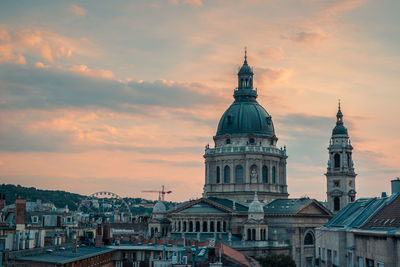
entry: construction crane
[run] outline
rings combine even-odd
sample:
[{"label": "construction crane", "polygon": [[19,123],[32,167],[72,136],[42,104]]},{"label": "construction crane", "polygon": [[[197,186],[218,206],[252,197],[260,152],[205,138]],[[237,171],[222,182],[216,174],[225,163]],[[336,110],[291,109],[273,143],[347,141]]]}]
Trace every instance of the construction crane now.
[{"label": "construction crane", "polygon": [[165,194],[169,194],[173,192],[171,190],[167,191],[165,191],[165,187],[166,186],[162,185],[162,189],[161,191],[157,190],[142,190],[142,192],[149,193],[159,193],[157,194],[161,195],[162,202],[164,202]]}]

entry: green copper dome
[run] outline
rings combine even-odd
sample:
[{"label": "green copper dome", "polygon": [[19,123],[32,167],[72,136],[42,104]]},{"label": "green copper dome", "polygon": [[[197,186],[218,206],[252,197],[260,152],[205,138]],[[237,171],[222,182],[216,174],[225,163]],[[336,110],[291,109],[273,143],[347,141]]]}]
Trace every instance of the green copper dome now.
[{"label": "green copper dome", "polygon": [[343,125],[336,125],[332,131],[332,135],[347,135],[348,133],[346,127]]},{"label": "green copper dome", "polygon": [[265,109],[256,101],[258,91],[253,89],[253,72],[251,68],[247,63],[247,56],[245,53],[245,59],[243,64],[238,73],[238,87],[234,92],[234,96],[235,100],[229,108],[224,113],[219,122],[216,137],[226,135],[224,134],[237,135],[244,135],[251,134],[268,137],[272,137],[275,135],[273,123],[271,117]]},{"label": "green copper dome", "polygon": [[264,108],[255,101],[251,101],[247,100],[241,101],[236,100],[225,112],[221,118],[219,122],[217,131],[216,136],[221,136],[227,134],[236,135],[251,134],[260,135],[270,137],[275,136],[273,123],[270,116]]}]

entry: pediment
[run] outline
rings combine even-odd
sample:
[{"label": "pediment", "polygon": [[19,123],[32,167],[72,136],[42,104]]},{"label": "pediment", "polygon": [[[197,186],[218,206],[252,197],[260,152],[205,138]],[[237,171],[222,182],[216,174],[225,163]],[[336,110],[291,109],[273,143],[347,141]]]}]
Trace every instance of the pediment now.
[{"label": "pediment", "polygon": [[228,208],[212,201],[208,199],[202,198],[201,199],[195,200],[185,204],[178,208],[168,213],[171,214],[223,214],[230,213],[233,211]]},{"label": "pediment", "polygon": [[325,207],[316,201],[314,200],[296,212],[296,215],[302,215],[300,214],[309,215],[331,215],[330,211]]}]

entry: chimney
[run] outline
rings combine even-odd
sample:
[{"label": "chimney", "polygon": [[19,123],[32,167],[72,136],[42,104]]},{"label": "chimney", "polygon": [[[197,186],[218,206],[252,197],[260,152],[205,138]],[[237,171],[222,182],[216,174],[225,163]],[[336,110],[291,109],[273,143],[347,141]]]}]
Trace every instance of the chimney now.
[{"label": "chimney", "polygon": [[25,229],[25,225],[26,209],[26,201],[25,199],[17,198],[15,201],[16,213],[15,218],[16,228],[21,231]]},{"label": "chimney", "polygon": [[400,179],[398,176],[397,178],[391,181],[391,183],[392,195],[398,193],[400,193]]},{"label": "chimney", "polygon": [[0,212],[2,211],[5,206],[6,202],[5,199],[5,194],[0,194]]}]

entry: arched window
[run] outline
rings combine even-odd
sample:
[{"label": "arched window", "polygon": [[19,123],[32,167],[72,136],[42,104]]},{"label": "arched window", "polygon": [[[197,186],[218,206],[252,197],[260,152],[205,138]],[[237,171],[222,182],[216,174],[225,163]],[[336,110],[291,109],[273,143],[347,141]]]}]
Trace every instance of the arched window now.
[{"label": "arched window", "polygon": [[339,197],[335,197],[334,200],[334,211],[339,211],[340,209],[340,201]]},{"label": "arched window", "polygon": [[252,240],[256,240],[256,230],[254,229],[252,229]]},{"label": "arched window", "polygon": [[262,169],[262,177],[263,183],[268,183],[268,167],[264,165]]},{"label": "arched window", "polygon": [[340,154],[336,153],[334,156],[334,167],[336,168],[340,168]]},{"label": "arched window", "polygon": [[214,232],[215,230],[214,225],[214,221],[211,221],[210,224],[210,228],[209,232]]},{"label": "arched window", "polygon": [[183,232],[186,232],[187,230],[187,223],[185,220],[183,223]]},{"label": "arched window", "polygon": [[181,232],[181,221],[178,221],[178,232]]},{"label": "arched window", "polygon": [[237,180],[235,180],[237,184],[242,184],[243,182],[243,167],[241,165],[237,165],[235,171],[235,179]]},{"label": "arched window", "polygon": [[226,221],[223,221],[223,232],[226,232],[227,231],[226,226]]},{"label": "arched window", "polygon": [[276,168],[274,165],[272,168],[272,184],[275,184],[276,182]]},{"label": "arched window", "polygon": [[247,231],[247,240],[251,240],[251,231],[249,228]]},{"label": "arched window", "polygon": [[231,139],[229,138],[227,139],[226,140],[226,144],[231,144]]},{"label": "arched window", "polygon": [[304,245],[313,245],[314,243],[314,239],[313,235],[309,232],[310,233],[307,233],[304,239]]},{"label": "arched window", "polygon": [[219,221],[217,221],[217,230],[215,231],[220,232],[221,232],[221,222]]},{"label": "arched window", "polygon": [[191,221],[189,221],[189,232],[193,232],[193,222]]},{"label": "arched window", "polygon": [[224,183],[230,183],[230,168],[227,164],[224,168]]},{"label": "arched window", "polygon": [[216,183],[220,183],[220,167],[217,166],[216,171]]},{"label": "arched window", "polygon": [[196,221],[196,228],[195,226],[196,230],[194,231],[199,232],[200,232],[200,222],[198,221]]}]

